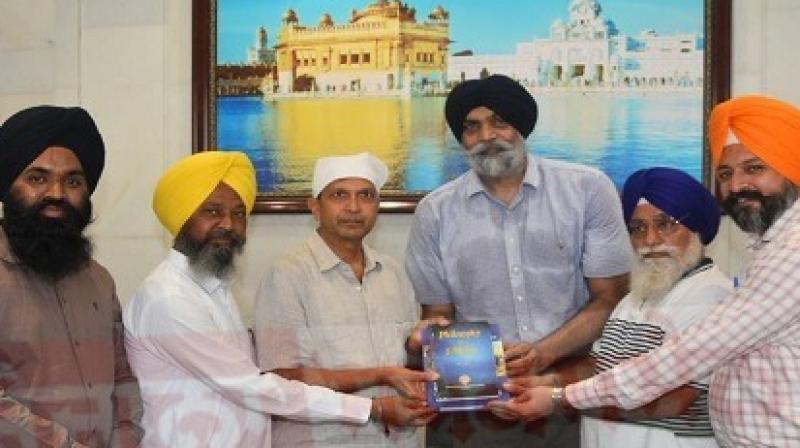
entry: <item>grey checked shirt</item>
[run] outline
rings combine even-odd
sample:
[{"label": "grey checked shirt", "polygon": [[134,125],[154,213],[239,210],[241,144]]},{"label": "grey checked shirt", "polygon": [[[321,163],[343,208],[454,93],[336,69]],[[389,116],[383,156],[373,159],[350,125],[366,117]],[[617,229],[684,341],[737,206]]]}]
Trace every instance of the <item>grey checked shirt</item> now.
[{"label": "grey checked shirt", "polygon": [[[363,245],[367,267],[360,283],[349,266],[335,255],[318,234],[314,233],[303,246],[279,259],[268,272],[259,291],[256,307],[256,341],[259,363],[262,369],[313,367],[329,369],[367,368],[386,366],[402,366],[405,362],[404,341],[419,318],[419,307],[413,297],[413,290],[401,266],[390,258]],[[414,428],[393,428],[388,436],[384,434],[383,425],[371,421],[365,426],[330,423],[314,424],[279,419],[273,426],[273,447],[415,447],[417,443]],[[376,387],[359,391],[355,394],[368,397],[397,394],[387,387]]]}]

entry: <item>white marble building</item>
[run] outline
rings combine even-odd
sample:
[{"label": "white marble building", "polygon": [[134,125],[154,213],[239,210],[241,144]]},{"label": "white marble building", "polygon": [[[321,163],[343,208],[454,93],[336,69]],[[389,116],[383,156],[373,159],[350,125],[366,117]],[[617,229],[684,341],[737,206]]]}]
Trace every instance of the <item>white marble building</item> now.
[{"label": "white marble building", "polygon": [[657,88],[701,87],[703,82],[703,36],[698,33],[679,34],[662,36],[652,29],[644,30],[634,37],[620,32],[612,20],[603,17],[599,0],[571,0],[568,8],[569,20],[565,22],[558,18],[553,21],[548,38],[518,43],[514,54],[498,55],[452,55],[449,62],[448,79],[454,81],[477,78],[494,73],[506,74],[532,87],[615,88],[644,87]]},{"label": "white marble building", "polygon": [[259,27],[256,32],[255,40],[253,45],[247,49],[247,64],[255,65],[256,64],[275,64],[275,51],[268,46],[268,34],[266,28],[262,27]]}]

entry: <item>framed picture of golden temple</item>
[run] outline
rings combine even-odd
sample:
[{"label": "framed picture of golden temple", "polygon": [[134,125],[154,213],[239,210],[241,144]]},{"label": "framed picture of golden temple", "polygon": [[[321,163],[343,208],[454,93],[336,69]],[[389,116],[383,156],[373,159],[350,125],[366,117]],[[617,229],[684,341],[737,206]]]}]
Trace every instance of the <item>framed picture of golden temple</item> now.
[{"label": "framed picture of golden temple", "polygon": [[539,104],[539,121],[527,142],[529,151],[544,157],[578,162],[602,169],[619,188],[632,171],[654,165],[677,167],[710,184],[709,164],[705,156],[705,119],[711,106],[729,97],[731,0],[497,0],[490,2],[461,0],[197,0],[193,1],[193,150],[245,151],[256,167],[259,193],[255,211],[277,213],[305,212],[314,161],[320,157],[369,151],[387,163],[391,174],[381,193],[384,212],[411,212],[421,196],[470,169],[462,149],[447,127],[443,111],[447,93],[460,82],[499,73],[514,78],[529,90]]}]

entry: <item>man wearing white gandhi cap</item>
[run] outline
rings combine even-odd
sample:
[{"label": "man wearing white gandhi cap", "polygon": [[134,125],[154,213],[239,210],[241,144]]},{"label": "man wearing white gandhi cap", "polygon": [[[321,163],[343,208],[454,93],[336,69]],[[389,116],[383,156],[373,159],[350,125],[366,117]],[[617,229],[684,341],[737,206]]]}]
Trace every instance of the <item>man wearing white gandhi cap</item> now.
[{"label": "man wearing white gandhi cap", "polygon": [[[381,160],[366,152],[357,155],[321,158],[316,162],[308,206],[318,224],[316,232],[301,246],[278,259],[266,274],[259,290],[256,307],[256,343],[260,367],[288,378],[368,397],[392,394],[393,400],[383,402],[383,412],[397,413],[400,424],[407,426],[425,425],[434,414],[424,401],[424,380],[433,379],[429,374],[401,367],[406,363],[403,341],[410,335],[419,315],[412,289],[403,269],[393,260],[364,244],[363,240],[373,227],[377,218],[380,188],[387,179],[388,169]],[[417,428],[388,426],[378,422],[359,427],[343,424],[317,425],[283,420],[276,421],[273,430],[273,447],[418,446]]]},{"label": "man wearing white gandhi cap", "polygon": [[388,168],[381,160],[367,152],[363,152],[355,155],[326,157],[318,159],[315,165],[314,176],[312,182],[312,197],[318,198],[323,189],[333,181],[345,178],[361,178],[370,181],[378,193],[388,178]]}]

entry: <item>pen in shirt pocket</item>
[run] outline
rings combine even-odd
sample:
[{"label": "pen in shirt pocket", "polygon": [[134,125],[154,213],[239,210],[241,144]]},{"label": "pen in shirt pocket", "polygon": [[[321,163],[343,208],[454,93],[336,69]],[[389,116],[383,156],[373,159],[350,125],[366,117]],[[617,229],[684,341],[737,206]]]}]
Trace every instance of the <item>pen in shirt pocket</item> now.
[{"label": "pen in shirt pocket", "polygon": [[734,276],[733,279],[733,287],[734,289],[738,289],[740,285],[739,277],[738,276]]}]

